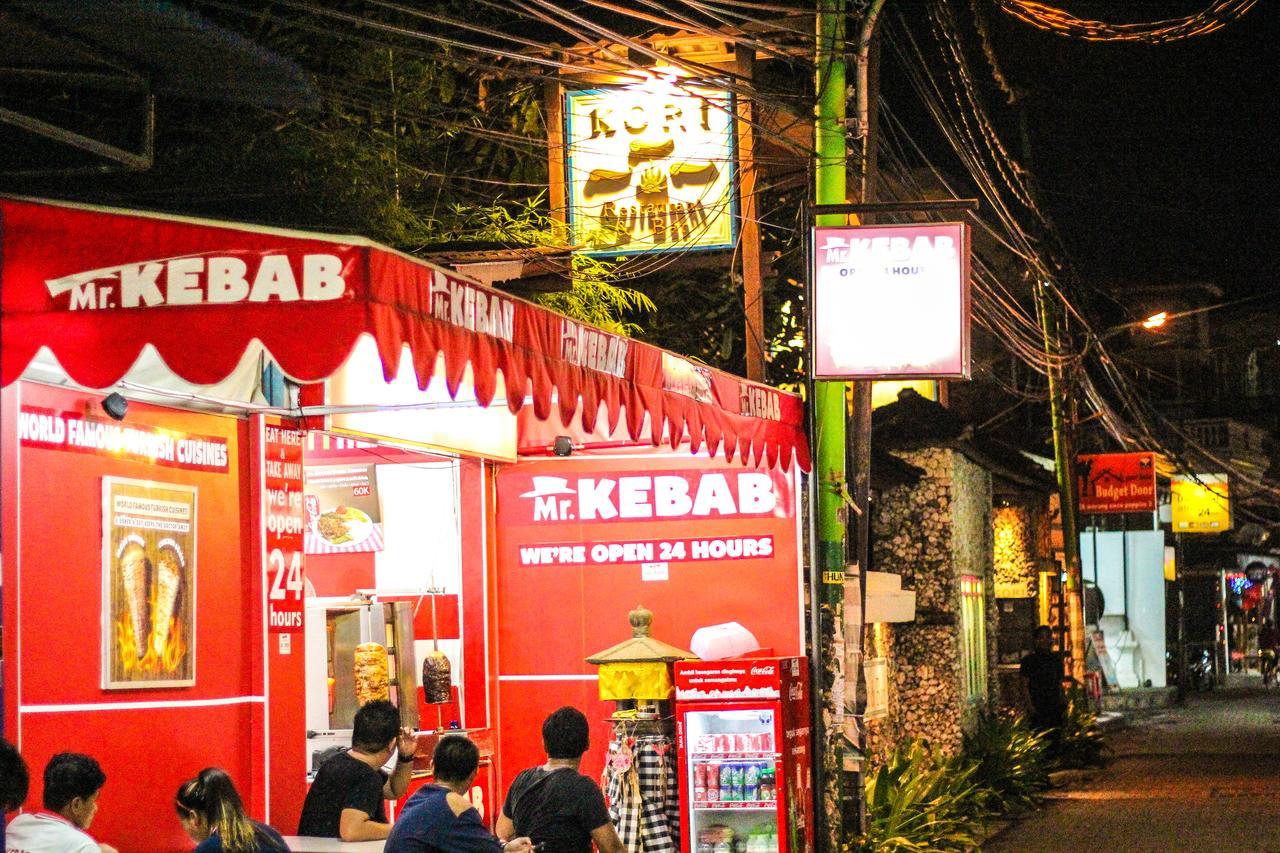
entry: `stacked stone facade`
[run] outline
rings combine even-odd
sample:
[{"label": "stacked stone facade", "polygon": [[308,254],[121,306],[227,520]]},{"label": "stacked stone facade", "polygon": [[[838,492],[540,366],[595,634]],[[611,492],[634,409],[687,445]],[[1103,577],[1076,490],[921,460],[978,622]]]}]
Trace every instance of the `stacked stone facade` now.
[{"label": "stacked stone facade", "polygon": [[[868,751],[873,762],[880,760],[903,738],[923,738],[952,754],[960,748],[965,727],[972,723],[978,709],[995,692],[996,614],[992,565],[992,486],[990,473],[958,451],[944,446],[897,453],[907,462],[926,471],[916,486],[894,488],[881,495],[874,507],[873,525],[874,569],[901,575],[904,588],[916,591],[916,619],[873,634],[870,655],[889,658],[890,683],[888,716],[867,724]],[[961,578],[966,575],[982,579],[985,598],[988,675],[986,690],[972,701],[967,695],[961,648]]]}]

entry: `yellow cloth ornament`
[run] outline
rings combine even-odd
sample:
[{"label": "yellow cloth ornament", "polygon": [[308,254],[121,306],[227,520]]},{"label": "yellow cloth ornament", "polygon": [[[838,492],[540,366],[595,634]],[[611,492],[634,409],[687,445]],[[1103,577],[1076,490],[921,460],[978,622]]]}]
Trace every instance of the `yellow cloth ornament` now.
[{"label": "yellow cloth ornament", "polygon": [[669,665],[663,662],[621,662],[601,664],[599,671],[599,695],[602,700],[667,700],[674,693],[670,677]]}]

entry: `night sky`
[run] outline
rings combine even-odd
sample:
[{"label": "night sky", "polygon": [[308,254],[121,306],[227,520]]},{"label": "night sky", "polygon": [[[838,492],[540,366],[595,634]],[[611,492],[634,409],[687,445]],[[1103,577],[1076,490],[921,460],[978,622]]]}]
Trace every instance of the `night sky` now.
[{"label": "night sky", "polygon": [[[1042,196],[1084,278],[1120,293],[1125,286],[1204,281],[1220,284],[1232,296],[1276,290],[1280,248],[1280,170],[1276,136],[1280,131],[1276,45],[1280,35],[1280,3],[1265,1],[1218,33],[1164,45],[1077,42],[1032,28],[982,2],[1005,73],[1014,86],[1026,89],[1032,168]],[[1117,22],[1160,19],[1204,8],[1207,0],[1149,0],[1142,2],[1057,4],[1078,14]]]}]

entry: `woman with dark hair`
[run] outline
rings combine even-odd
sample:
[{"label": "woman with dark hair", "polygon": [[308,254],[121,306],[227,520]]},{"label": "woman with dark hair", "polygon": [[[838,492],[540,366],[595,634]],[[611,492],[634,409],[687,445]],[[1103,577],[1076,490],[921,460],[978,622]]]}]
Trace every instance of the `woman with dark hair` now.
[{"label": "woman with dark hair", "polygon": [[242,801],[229,776],[221,768],[211,767],[201,771],[197,777],[181,784],[175,798],[175,808],[184,830],[192,840],[197,841],[196,853],[287,853],[288,848],[282,837],[274,829],[250,819],[245,812]]}]

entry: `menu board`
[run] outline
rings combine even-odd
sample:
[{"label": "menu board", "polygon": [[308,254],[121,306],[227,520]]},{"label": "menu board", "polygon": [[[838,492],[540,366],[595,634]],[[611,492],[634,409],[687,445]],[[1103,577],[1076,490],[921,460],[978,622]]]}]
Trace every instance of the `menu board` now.
[{"label": "menu board", "polygon": [[103,477],[103,566],[102,687],[108,689],[190,686],[195,683],[195,595],[197,528],[197,489],[192,486],[110,477]]},{"label": "menu board", "polygon": [[323,554],[382,551],[384,543],[375,465],[357,464],[349,465],[307,466],[305,472],[306,507],[307,513],[306,554]]}]

